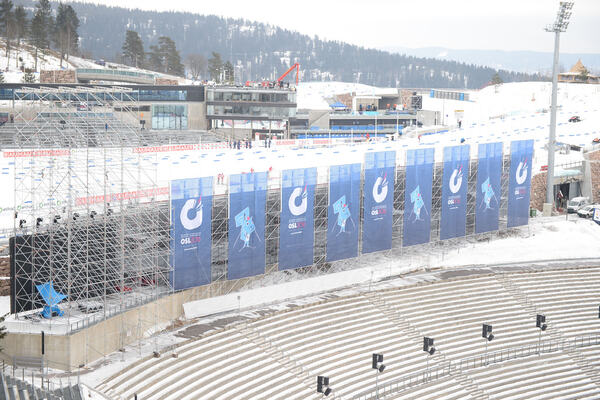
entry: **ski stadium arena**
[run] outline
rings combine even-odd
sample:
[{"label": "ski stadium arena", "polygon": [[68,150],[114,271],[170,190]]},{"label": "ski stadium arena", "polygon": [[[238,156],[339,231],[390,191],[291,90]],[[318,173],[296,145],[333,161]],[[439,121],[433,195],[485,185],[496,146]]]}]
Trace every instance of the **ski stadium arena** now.
[{"label": "ski stadium arena", "polygon": [[[0,223],[9,241],[11,277],[11,313],[4,322],[9,332],[3,342],[0,397],[15,399],[324,399],[599,399],[600,260],[595,252],[566,260],[543,254],[530,262],[495,262],[493,253],[484,252],[477,262],[439,263],[462,249],[512,238],[525,242],[557,220],[530,219],[531,179],[544,162],[546,133],[542,125],[547,115],[533,113],[486,124],[404,140],[349,141],[342,139],[305,139],[274,141],[272,148],[231,149],[222,143],[201,143],[192,134],[166,135],[139,129],[135,95],[130,88],[36,88],[15,90],[15,122],[0,129],[14,134],[14,148],[4,147],[1,204],[13,204],[0,212]],[[587,219],[581,229],[598,238],[598,227]],[[93,110],[73,110],[72,103],[97,103]],[[578,113],[588,117],[599,113],[595,103]],[[559,136],[581,135],[559,125]],[[110,111],[118,107],[123,112],[118,118]],[[514,252],[527,252],[526,244]]]}]

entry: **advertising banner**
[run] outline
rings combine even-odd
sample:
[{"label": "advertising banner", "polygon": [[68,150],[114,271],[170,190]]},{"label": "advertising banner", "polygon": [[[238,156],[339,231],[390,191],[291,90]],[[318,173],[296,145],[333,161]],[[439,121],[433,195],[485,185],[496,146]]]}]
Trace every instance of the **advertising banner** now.
[{"label": "advertising banner", "polygon": [[403,227],[403,246],[409,246],[426,243],[430,241],[431,216],[432,191],[432,187],[434,156],[434,148],[407,150],[406,177],[406,186],[404,212]]},{"label": "advertising banner", "polygon": [[171,259],[173,270],[171,274],[171,283],[175,290],[179,290],[207,284],[211,282],[211,234],[213,183],[212,177],[175,180],[171,182],[171,220],[172,254]]},{"label": "advertising banner", "polygon": [[508,201],[508,210],[507,227],[509,228],[528,224],[530,200],[531,175],[533,154],[533,140],[521,140],[511,142],[511,158]]},{"label": "advertising banner", "polygon": [[229,240],[228,263],[228,279],[237,279],[262,274],[265,270],[265,221],[267,178],[267,172],[231,175],[229,185]]},{"label": "advertising banner", "polygon": [[469,174],[470,150],[469,144],[460,146],[445,147],[443,155],[444,168],[443,172],[440,237],[441,240],[465,236],[466,230],[467,191]]},{"label": "advertising banner", "polygon": [[296,268],[313,264],[314,246],[314,204],[315,188],[317,181],[317,168],[304,168],[303,169],[287,170],[282,171],[282,191],[280,225],[279,258],[279,270]]},{"label": "advertising banner", "polygon": [[326,261],[332,261],[356,257],[358,254],[358,240],[360,201],[361,164],[348,164],[346,165],[330,166],[330,170],[328,218],[327,247]]},{"label": "advertising banner", "polygon": [[481,233],[499,230],[499,215],[501,192],[501,180],[503,164],[503,144],[499,142],[497,143],[491,143],[479,144],[478,149],[478,164],[476,194],[476,204],[475,233]]},{"label": "advertising banner", "polygon": [[365,153],[365,161],[364,202],[364,221],[362,229],[362,253],[367,253],[391,249],[392,243],[393,206],[395,175],[396,151],[383,151],[381,152]]}]

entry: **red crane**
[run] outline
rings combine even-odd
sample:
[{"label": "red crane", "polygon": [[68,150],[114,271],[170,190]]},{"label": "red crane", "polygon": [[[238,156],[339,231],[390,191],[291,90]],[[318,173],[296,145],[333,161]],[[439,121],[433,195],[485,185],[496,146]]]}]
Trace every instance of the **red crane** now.
[{"label": "red crane", "polygon": [[295,69],[296,69],[296,86],[298,85],[299,75],[299,63],[295,63],[282,75],[277,79],[277,82],[281,82],[289,73]]}]

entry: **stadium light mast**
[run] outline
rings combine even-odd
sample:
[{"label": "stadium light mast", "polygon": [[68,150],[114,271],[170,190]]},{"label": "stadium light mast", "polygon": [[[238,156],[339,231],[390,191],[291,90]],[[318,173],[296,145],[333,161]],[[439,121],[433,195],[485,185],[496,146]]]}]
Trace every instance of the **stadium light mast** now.
[{"label": "stadium light mast", "polygon": [[555,22],[545,28],[546,32],[555,32],[555,39],[554,58],[552,76],[551,118],[548,145],[547,191],[546,196],[546,203],[548,203],[551,212],[554,200],[553,186],[554,174],[554,168],[556,133],[557,97],[559,57],[559,51],[560,33],[566,31],[574,2],[565,1],[561,1]]}]

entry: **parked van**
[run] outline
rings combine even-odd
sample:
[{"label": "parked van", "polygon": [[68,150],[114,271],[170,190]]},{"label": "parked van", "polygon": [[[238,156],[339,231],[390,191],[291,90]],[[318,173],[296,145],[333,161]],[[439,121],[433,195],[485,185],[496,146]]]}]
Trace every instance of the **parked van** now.
[{"label": "parked van", "polygon": [[585,206],[589,204],[589,201],[587,197],[576,197],[568,201],[567,209],[568,213],[576,213],[579,208]]}]

